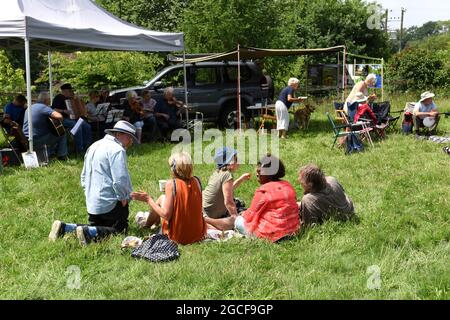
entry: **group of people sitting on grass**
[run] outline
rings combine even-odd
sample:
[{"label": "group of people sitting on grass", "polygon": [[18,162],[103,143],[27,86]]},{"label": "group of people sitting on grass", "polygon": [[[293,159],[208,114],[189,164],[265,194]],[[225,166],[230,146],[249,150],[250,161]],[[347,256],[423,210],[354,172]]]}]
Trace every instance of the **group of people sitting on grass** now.
[{"label": "group of people sitting on grass", "polygon": [[285,167],[281,160],[269,154],[261,158],[256,167],[256,177],[260,185],[255,191],[249,209],[242,208],[242,203],[235,200],[234,190],[250,179],[252,175],[247,173],[235,180],[233,175],[239,167],[237,151],[225,146],[217,150],[214,158],[216,165],[204,190],[199,178],[194,175],[194,167],[189,153],[181,152],[172,154],[168,161],[168,170],[171,177],[166,183],[163,195],[156,199],[146,192],[133,192],[127,165],[126,150],[137,140],[135,127],[127,121],[120,121],[111,129],[106,130],[106,136],[92,145],[87,151],[81,175],[81,184],[85,193],[87,211],[89,215],[89,225],[66,223],[59,220],[54,221],[48,238],[53,241],[69,233],[75,233],[82,245],[105,238],[109,235],[124,232],[128,229],[129,201],[134,200],[144,202],[149,206],[149,214],[143,226],[160,225],[160,232],[177,243],[185,245],[205,240],[208,229],[234,230],[248,237],[267,239],[274,242],[290,238],[300,230],[301,226],[322,222],[331,217],[346,220],[354,216],[354,207],[352,201],[345,193],[343,188],[335,178],[326,176],[318,166],[311,164],[299,169],[298,180],[304,191],[301,201],[297,203],[297,195],[292,185],[284,179]]}]

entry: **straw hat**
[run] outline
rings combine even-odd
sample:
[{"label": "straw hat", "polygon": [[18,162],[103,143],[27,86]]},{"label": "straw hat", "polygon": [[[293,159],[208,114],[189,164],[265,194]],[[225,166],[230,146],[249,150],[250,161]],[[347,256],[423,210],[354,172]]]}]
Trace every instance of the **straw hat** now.
[{"label": "straw hat", "polygon": [[435,95],[435,94],[428,91],[424,92],[421,95],[421,100],[420,98],[419,102],[423,102],[425,100],[429,98],[433,98]]}]

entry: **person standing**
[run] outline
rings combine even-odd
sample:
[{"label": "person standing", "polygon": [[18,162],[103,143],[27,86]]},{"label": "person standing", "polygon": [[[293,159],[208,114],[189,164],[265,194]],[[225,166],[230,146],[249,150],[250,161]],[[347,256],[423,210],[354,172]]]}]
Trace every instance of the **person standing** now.
[{"label": "person standing", "polygon": [[344,112],[347,114],[349,120],[353,122],[359,103],[358,98],[362,95],[366,97],[370,104],[372,102],[377,98],[376,94],[368,95],[368,87],[374,87],[377,81],[377,78],[375,74],[369,74],[364,81],[361,81],[355,85],[346,100],[343,107]]},{"label": "person standing", "polygon": [[288,130],[289,126],[289,115],[288,110],[294,102],[298,102],[302,101],[302,98],[295,98],[295,90],[297,90],[299,85],[299,80],[296,78],[290,78],[288,82],[288,86],[282,89],[276,102],[275,107],[277,122],[277,129],[280,137],[284,139]]},{"label": "person standing", "polygon": [[94,143],[87,151],[81,176],[81,184],[85,194],[87,211],[89,215],[89,226],[63,222],[58,220],[54,221],[48,240],[53,241],[67,233],[75,233],[81,245],[86,245],[92,241],[102,239],[110,235],[126,231],[128,227],[129,203],[131,199],[132,187],[128,169],[126,151],[132,144],[137,142],[136,128],[128,122],[121,120],[116,123],[113,129],[104,130],[107,134],[104,138]]}]

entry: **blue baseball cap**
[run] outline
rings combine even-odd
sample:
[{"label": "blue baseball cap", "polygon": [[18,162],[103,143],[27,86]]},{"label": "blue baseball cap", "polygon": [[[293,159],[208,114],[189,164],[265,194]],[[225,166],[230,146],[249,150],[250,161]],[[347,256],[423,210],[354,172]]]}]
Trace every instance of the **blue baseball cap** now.
[{"label": "blue baseball cap", "polygon": [[217,149],[214,157],[214,161],[216,162],[218,168],[220,168],[231,163],[235,155],[237,155],[237,151],[231,148],[227,147],[223,147],[218,149]]}]

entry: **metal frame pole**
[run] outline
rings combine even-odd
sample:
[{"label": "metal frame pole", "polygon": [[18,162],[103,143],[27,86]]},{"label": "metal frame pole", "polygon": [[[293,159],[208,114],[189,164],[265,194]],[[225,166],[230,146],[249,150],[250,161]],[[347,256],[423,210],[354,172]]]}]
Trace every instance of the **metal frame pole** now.
[{"label": "metal frame pole", "polygon": [[238,103],[237,118],[239,131],[240,133],[242,128],[241,125],[241,92],[240,73],[240,46],[238,43],[237,47],[238,73]]},{"label": "metal frame pole", "polygon": [[28,136],[29,144],[29,151],[33,153],[33,127],[31,107],[32,106],[31,83],[31,76],[30,71],[31,73],[30,54],[30,44],[28,36],[25,36],[25,53],[26,73],[26,77],[27,95],[28,109],[27,107],[28,118],[29,138]]},{"label": "metal frame pole", "polygon": [[185,43],[183,40],[183,60],[184,78],[184,94],[186,109],[186,129],[189,129],[189,117],[188,102],[188,98],[187,79],[186,58]]},{"label": "metal frame pole", "polygon": [[53,98],[53,82],[52,65],[52,55],[51,51],[48,51],[48,55],[49,73],[49,90],[50,100],[50,104],[52,104]]}]

